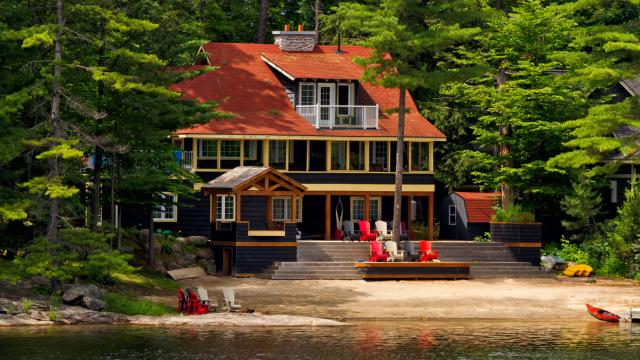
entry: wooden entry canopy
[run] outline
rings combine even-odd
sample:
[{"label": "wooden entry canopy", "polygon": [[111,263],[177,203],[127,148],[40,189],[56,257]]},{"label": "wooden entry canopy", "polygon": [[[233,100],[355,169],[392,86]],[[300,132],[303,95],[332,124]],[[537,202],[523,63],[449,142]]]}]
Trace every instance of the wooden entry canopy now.
[{"label": "wooden entry canopy", "polygon": [[[301,197],[303,192],[306,191],[306,187],[278,171],[269,167],[261,167],[239,166],[225,173],[204,185],[201,190],[205,196],[209,196],[223,194],[234,194],[236,197],[236,222],[241,221],[241,200],[242,196],[267,196],[267,220],[271,219],[272,211],[271,196],[290,196],[292,199],[292,212],[295,222],[296,206],[296,201],[297,197]],[[217,209],[214,205],[212,209]],[[211,220],[215,221],[215,217]]]}]

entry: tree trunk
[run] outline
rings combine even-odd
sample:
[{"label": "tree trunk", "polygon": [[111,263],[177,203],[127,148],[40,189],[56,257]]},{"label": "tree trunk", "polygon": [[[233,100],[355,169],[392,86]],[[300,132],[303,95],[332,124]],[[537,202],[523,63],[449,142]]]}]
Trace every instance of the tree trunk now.
[{"label": "tree trunk", "polygon": [[314,9],[315,15],[314,22],[315,22],[314,26],[315,36],[315,44],[317,45],[319,44],[320,34],[320,25],[321,5],[321,0],[316,0]]},{"label": "tree trunk", "polygon": [[115,174],[116,162],[116,157],[115,153],[113,153],[111,159],[111,178],[110,201],[110,208],[111,214],[112,224],[114,228],[117,223],[117,219],[115,213],[115,196],[116,178]]},{"label": "tree trunk", "polygon": [[398,117],[397,140],[396,162],[395,181],[393,215],[393,227],[392,240],[399,244],[401,229],[402,186],[403,163],[404,145],[404,133],[405,111],[405,104],[406,90],[404,87],[400,87]]},{"label": "tree trunk", "polygon": [[100,199],[101,177],[101,171],[103,155],[102,149],[98,146],[95,147],[94,160],[93,183],[91,202],[90,227],[91,231],[97,231],[97,226],[100,208]]},{"label": "tree trunk", "polygon": [[151,269],[153,269],[155,265],[155,260],[154,237],[154,230],[153,211],[153,207],[150,208],[149,219],[149,224],[148,247],[148,264]]},{"label": "tree trunk", "polygon": [[257,36],[257,43],[265,43],[266,38],[267,18],[268,11],[269,5],[269,0],[261,0],[260,7],[258,27]]},{"label": "tree trunk", "polygon": [[207,1],[205,0],[200,0],[199,10],[200,12],[200,20],[202,24],[203,28],[207,20],[206,15],[206,11]]},{"label": "tree trunk", "polygon": [[[64,24],[62,0],[57,0],[56,7],[57,24],[58,26],[55,39],[55,45],[53,87],[51,110],[51,121],[53,137],[58,139],[62,138],[63,134],[60,118],[60,85],[62,53],[61,37]],[[52,241],[57,239],[58,233],[59,199],[55,198],[50,198],[50,215],[47,227],[47,240]],[[59,160],[57,155],[48,158],[49,176],[49,181],[57,181],[60,175]]]},{"label": "tree trunk", "polygon": [[[499,126],[499,134],[502,140],[499,147],[499,153],[502,160],[501,167],[509,167],[509,162],[508,157],[510,156],[511,150],[510,144],[506,142],[507,138],[511,137],[512,133],[512,129],[511,124],[504,124]],[[514,203],[514,192],[510,185],[507,181],[502,181],[500,185],[502,194],[501,203],[503,209],[509,209]],[[498,89],[507,82],[507,74],[504,69],[500,69],[497,80],[496,85]]]}]

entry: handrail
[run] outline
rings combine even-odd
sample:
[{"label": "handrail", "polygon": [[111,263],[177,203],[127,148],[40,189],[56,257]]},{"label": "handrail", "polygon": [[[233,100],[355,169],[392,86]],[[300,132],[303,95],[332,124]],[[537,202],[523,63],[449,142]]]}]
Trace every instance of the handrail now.
[{"label": "handrail", "polygon": [[298,113],[317,129],[326,128],[332,129],[335,128],[361,129],[378,129],[379,105],[324,105],[316,104],[314,105],[297,105],[296,109]]}]

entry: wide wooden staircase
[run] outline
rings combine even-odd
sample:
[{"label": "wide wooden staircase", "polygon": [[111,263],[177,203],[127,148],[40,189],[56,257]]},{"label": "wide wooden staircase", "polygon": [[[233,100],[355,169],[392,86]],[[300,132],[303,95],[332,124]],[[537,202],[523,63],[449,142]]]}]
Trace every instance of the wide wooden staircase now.
[{"label": "wide wooden staircase", "polygon": [[[276,262],[260,276],[276,280],[305,280],[309,279],[324,280],[340,279],[345,280],[356,280],[361,279],[353,264],[360,259],[369,259],[369,245],[365,242],[323,241],[298,241],[297,262]],[[439,251],[441,261],[459,261],[472,263],[470,271],[472,278],[519,278],[550,277],[550,274],[527,262],[520,262],[515,260],[510,250],[505,244],[497,242],[485,243],[478,243],[470,241],[433,241],[433,248]],[[417,249],[419,242],[414,242]]]}]

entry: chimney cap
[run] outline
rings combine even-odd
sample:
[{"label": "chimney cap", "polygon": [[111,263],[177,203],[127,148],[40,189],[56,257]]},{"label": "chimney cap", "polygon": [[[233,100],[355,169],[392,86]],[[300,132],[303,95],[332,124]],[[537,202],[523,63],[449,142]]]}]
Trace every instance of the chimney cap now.
[{"label": "chimney cap", "polygon": [[272,34],[275,35],[285,35],[289,36],[302,35],[308,36],[309,35],[315,35],[315,31],[272,31]]}]

